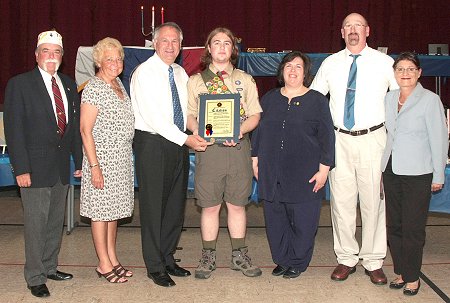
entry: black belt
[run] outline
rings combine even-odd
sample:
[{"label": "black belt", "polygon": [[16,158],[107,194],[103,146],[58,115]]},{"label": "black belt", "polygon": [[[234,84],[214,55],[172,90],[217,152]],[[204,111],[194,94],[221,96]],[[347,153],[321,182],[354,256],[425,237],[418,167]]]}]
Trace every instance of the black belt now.
[{"label": "black belt", "polygon": [[384,126],[384,123],[381,123],[381,124],[371,127],[367,129],[358,130],[354,131],[350,131],[336,127],[335,125],[334,128],[334,129],[342,133],[354,136],[358,136],[367,134],[376,130]]}]

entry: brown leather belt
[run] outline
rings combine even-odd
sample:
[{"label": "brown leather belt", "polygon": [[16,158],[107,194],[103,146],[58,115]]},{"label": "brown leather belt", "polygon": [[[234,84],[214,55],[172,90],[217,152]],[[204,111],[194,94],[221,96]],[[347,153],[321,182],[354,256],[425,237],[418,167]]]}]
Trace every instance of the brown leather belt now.
[{"label": "brown leather belt", "polygon": [[376,130],[384,126],[384,123],[381,123],[381,124],[371,127],[367,129],[358,130],[354,131],[350,131],[343,129],[337,128],[339,127],[333,126],[335,127],[333,128],[339,132],[353,136],[358,136],[367,134]]}]

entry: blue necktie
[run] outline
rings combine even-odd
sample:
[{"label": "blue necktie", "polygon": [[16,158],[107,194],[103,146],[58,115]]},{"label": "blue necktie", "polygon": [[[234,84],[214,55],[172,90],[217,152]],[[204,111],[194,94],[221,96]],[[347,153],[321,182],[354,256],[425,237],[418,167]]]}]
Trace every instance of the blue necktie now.
[{"label": "blue necktie", "polygon": [[183,113],[180,102],[179,96],[178,94],[176,85],[174,80],[173,69],[170,65],[169,68],[169,80],[171,89],[173,105],[173,109],[174,123],[180,130],[184,132],[184,122]]},{"label": "blue necktie", "polygon": [[356,59],[361,55],[349,55],[353,57],[353,61],[350,68],[348,80],[345,100],[344,117],[344,124],[347,129],[351,130],[355,123],[354,114],[354,108],[355,96],[356,86],[357,68]]}]

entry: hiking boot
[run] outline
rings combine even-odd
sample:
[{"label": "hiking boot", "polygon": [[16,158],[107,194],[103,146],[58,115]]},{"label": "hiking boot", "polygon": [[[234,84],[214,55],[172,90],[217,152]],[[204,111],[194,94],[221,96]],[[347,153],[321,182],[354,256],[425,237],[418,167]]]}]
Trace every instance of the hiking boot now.
[{"label": "hiking boot", "polygon": [[246,246],[232,251],[232,258],[230,268],[233,270],[240,270],[245,276],[252,277],[261,276],[262,272],[259,268],[253,265],[252,265],[250,257],[247,255],[248,249],[249,248]]},{"label": "hiking boot", "polygon": [[208,279],[216,268],[216,262],[215,264],[216,256],[216,250],[212,249],[202,249],[202,256],[200,260],[199,259],[199,264],[195,271],[195,278],[202,279]]}]

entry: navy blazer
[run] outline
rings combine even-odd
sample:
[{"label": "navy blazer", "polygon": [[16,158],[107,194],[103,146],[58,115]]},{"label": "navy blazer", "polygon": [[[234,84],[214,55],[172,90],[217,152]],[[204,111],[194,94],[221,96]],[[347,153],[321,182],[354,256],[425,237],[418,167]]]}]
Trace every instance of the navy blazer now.
[{"label": "navy blazer", "polygon": [[325,192],[324,187],[316,193],[313,192],[314,183],[308,183],[309,179],[319,170],[319,164],[334,167],[335,159],[335,136],[328,101],[322,94],[314,90],[310,90],[302,96],[292,98],[289,106],[287,98],[281,94],[279,87],[270,91],[261,98],[261,105],[263,109],[260,122],[252,137],[252,156],[258,157],[258,195],[261,200],[274,201],[275,196],[278,186],[280,187],[279,198],[280,202],[295,203],[304,203],[322,200]]},{"label": "navy blazer", "polygon": [[390,156],[392,155],[392,171],[398,175],[419,175],[433,173],[433,183],[444,184],[445,178],[445,168],[447,159],[448,143],[448,132],[442,103],[438,95],[426,89],[425,90],[419,82],[398,113],[399,90],[395,90],[388,93],[385,98],[386,116],[387,141],[381,164],[382,171],[384,171]]},{"label": "navy blazer", "polygon": [[27,173],[31,174],[31,187],[50,187],[57,183],[59,178],[63,184],[68,184],[70,179],[70,155],[73,155],[76,169],[81,169],[82,150],[79,121],[80,101],[75,82],[66,75],[58,73],[68,100],[68,121],[62,139],[57,132],[57,125],[54,111],[52,106],[52,102],[38,67],[30,71],[16,76],[10,79],[6,87],[4,109],[4,121],[5,135],[12,168],[16,176]]}]

